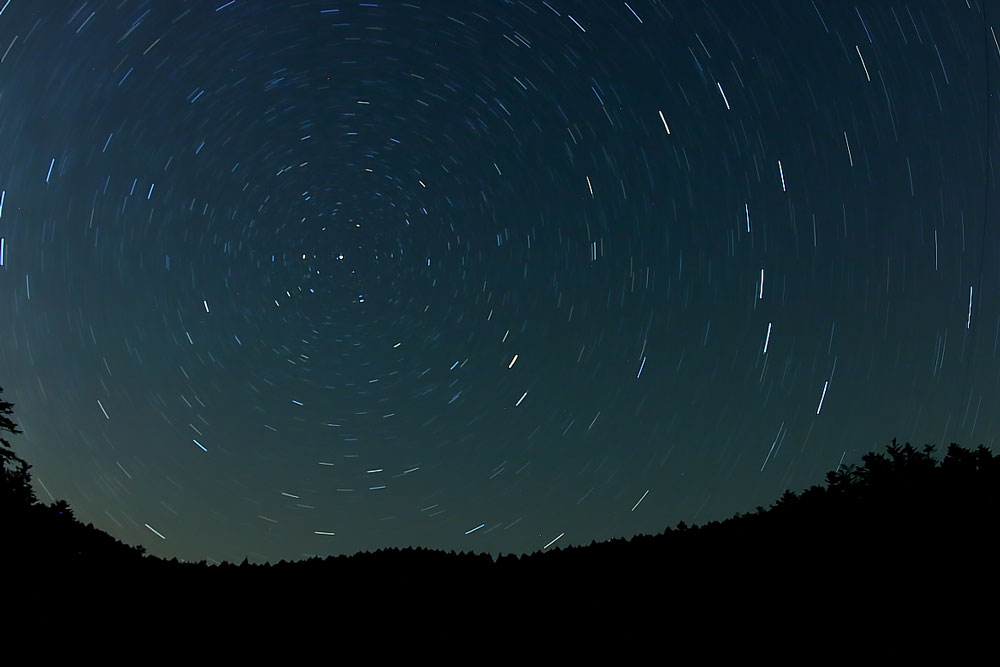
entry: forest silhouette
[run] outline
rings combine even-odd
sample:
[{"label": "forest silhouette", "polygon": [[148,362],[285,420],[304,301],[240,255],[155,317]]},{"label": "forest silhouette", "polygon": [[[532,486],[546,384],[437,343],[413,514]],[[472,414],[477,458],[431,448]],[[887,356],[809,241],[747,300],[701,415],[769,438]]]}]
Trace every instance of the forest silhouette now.
[{"label": "forest silhouette", "polygon": [[[1000,498],[1000,458],[983,445],[972,451],[952,443],[940,459],[932,446],[892,445],[826,475],[825,485],[785,493],[770,506],[695,527],[682,523],[661,533],[519,555],[498,556],[404,548],[272,564],[190,563],[153,557],[77,520],[65,500],[46,505],[35,498],[28,465],[1,436],[0,520],[2,524],[3,619],[6,628],[112,630],[121,638],[133,633],[210,632],[215,638],[310,637],[342,645],[376,641],[378,646],[435,645],[490,652],[491,647],[547,647],[576,653],[597,648],[648,654],[659,658],[770,655],[779,659],[814,662],[849,658],[864,662],[877,657],[990,657],[994,651],[997,628],[997,511]],[[0,435],[18,435],[12,404],[0,398]]]}]

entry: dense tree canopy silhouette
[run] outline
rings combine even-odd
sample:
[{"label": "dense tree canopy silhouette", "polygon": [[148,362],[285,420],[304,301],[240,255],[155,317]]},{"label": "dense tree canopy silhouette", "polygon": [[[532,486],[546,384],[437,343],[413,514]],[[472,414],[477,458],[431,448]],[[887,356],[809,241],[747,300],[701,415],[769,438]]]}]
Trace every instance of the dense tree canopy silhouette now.
[{"label": "dense tree canopy silhouette", "polygon": [[[11,418],[13,411],[13,404],[0,398],[0,465],[0,474],[0,512],[7,512],[26,509],[37,501],[31,483],[29,471],[30,466],[27,462],[16,455],[11,446],[10,442],[3,437],[3,432],[15,435],[22,432]],[[0,387],[0,395],[4,389]]]},{"label": "dense tree canopy silhouette", "polygon": [[[317,637],[335,627],[344,638],[384,641],[387,632],[398,641],[438,641],[479,650],[487,637],[535,643],[561,637],[616,646],[653,646],[665,637],[674,656],[686,646],[698,656],[732,652],[743,657],[776,641],[781,650],[804,649],[803,657],[926,657],[940,651],[952,658],[985,650],[987,634],[976,635],[969,629],[992,618],[977,611],[997,598],[997,572],[989,563],[1000,500],[1000,458],[983,446],[971,451],[952,443],[940,461],[929,444],[920,449],[892,441],[885,453],[868,452],[859,463],[828,472],[825,485],[785,493],[769,507],[701,525],[679,524],[663,533],[504,557],[406,548],[290,562],[207,565],[155,558],[77,520],[67,502],[39,503],[32,492],[28,465],[0,438],[4,469],[1,484],[4,576],[33,590],[19,597],[15,620],[30,618],[32,623],[61,623],[68,612],[80,627],[145,633],[149,627],[187,631],[190,613],[196,604],[211,623],[212,632],[244,637],[248,617],[268,631]],[[11,403],[0,402],[0,431],[18,435]]]},{"label": "dense tree canopy silhouette", "polygon": [[[145,548],[128,546],[90,524],[84,525],[77,521],[69,504],[61,499],[47,505],[38,501],[31,484],[30,465],[15,453],[10,441],[0,436],[0,460],[2,467],[0,478],[0,526],[3,547],[0,551],[0,560],[23,574],[30,573],[52,579],[53,572],[61,572],[67,577],[98,564],[103,568],[118,568],[125,564],[136,562],[144,554]],[[13,419],[13,403],[0,400],[0,433],[15,435],[22,433]]]}]

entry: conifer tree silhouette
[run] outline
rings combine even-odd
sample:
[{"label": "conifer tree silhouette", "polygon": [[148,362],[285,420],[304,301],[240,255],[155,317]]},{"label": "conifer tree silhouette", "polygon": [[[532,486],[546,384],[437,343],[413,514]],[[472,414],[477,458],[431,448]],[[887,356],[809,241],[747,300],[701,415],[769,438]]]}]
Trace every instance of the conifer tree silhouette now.
[{"label": "conifer tree silhouette", "polygon": [[[6,513],[16,511],[22,511],[38,502],[32,487],[29,472],[30,465],[15,454],[8,441],[0,435],[0,513]],[[22,433],[10,416],[13,414],[13,403],[6,401],[0,400],[0,433],[5,431],[11,434],[18,434]],[[0,394],[4,390],[0,386]]]}]

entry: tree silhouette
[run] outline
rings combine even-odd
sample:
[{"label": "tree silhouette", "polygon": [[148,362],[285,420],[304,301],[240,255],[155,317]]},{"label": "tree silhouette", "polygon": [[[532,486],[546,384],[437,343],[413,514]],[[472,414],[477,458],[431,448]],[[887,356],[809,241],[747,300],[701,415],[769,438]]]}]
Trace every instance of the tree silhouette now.
[{"label": "tree silhouette", "polygon": [[[32,487],[29,473],[30,465],[15,454],[7,440],[0,436],[0,492],[0,512],[22,511],[38,502]],[[13,434],[18,434],[22,433],[10,416],[13,412],[13,403],[0,400],[0,434],[4,431]],[[0,394],[4,390],[0,386]]]},{"label": "tree silhouette", "polygon": [[[77,626],[97,633],[111,626],[139,637],[184,617],[196,599],[212,617],[213,629],[244,637],[252,615],[272,634],[315,637],[335,625],[355,640],[384,642],[387,632],[402,643],[468,641],[469,650],[482,650],[483,628],[493,628],[533,646],[559,636],[605,638],[615,647],[655,641],[667,627],[702,657],[709,646],[744,660],[765,634],[781,628],[783,645],[855,662],[862,656],[927,662],[935,649],[946,653],[950,663],[964,651],[977,658],[992,649],[993,628],[968,631],[975,619],[994,620],[980,610],[1000,597],[997,574],[984,564],[994,551],[996,517],[1000,512],[1000,458],[984,445],[973,451],[952,444],[941,461],[933,457],[934,447],[893,444],[827,474],[825,483],[796,492],[788,489],[768,508],[701,525],[682,522],[662,533],[507,556],[405,548],[274,563],[224,562],[215,566],[150,556],[77,519],[67,501],[37,502],[26,464],[1,437],[2,476],[0,480],[0,612],[6,612],[2,626],[11,635],[11,622],[58,629],[69,614]],[[18,434],[11,403],[0,401],[0,431]],[[154,582],[156,594],[136,603],[137,582]],[[850,619],[851,642],[828,641]],[[314,591],[334,586],[340,605]],[[16,585],[31,586],[31,596],[10,593]],[[268,610],[288,608],[298,613],[275,615]],[[670,654],[677,654],[684,642],[674,642]]]}]

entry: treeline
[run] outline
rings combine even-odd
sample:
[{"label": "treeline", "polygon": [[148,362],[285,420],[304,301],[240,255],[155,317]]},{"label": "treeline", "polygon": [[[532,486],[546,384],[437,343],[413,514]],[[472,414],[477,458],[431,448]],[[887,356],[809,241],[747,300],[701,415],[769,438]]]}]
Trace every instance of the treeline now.
[{"label": "treeline", "polygon": [[[889,445],[884,453],[867,453],[859,464],[828,473],[825,484],[798,492],[788,491],[769,507],[699,526],[678,525],[661,533],[522,555],[459,554],[408,548],[275,564],[189,563],[152,557],[76,520],[66,502],[44,505],[30,491],[28,468],[0,437],[4,459],[2,504],[4,576],[31,593],[21,612],[36,623],[65,623],[68,614],[85,627],[111,624],[118,628],[177,627],[187,622],[223,635],[258,632],[336,636],[345,641],[443,642],[468,648],[496,643],[567,642],[575,645],[656,646],[672,655],[759,654],[769,648],[805,658],[876,656],[977,655],[992,648],[993,625],[997,619],[997,520],[1000,497],[1000,458],[983,446],[971,451],[952,443],[940,459],[932,446]],[[9,403],[0,405],[0,428],[16,434]]]}]

